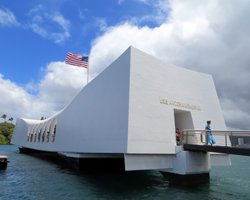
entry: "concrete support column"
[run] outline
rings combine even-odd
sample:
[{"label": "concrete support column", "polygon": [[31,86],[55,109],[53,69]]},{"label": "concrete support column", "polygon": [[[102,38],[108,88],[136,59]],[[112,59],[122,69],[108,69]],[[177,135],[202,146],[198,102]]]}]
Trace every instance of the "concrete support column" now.
[{"label": "concrete support column", "polygon": [[204,152],[197,152],[183,151],[179,151],[173,158],[173,168],[171,169],[161,170],[161,173],[169,178],[170,183],[175,183],[183,185],[191,185],[209,182],[209,173],[211,168],[210,157],[208,153]]}]

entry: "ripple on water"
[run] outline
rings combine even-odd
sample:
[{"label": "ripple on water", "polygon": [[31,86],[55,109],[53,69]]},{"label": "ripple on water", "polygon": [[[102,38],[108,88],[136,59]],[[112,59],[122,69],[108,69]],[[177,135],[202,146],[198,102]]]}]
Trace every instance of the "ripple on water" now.
[{"label": "ripple on water", "polygon": [[63,167],[57,163],[23,154],[19,154],[15,146],[0,146],[0,154],[8,155],[10,162],[6,171],[0,171],[0,186],[1,190],[0,197],[1,200],[15,200],[19,199],[26,200],[43,200],[58,199],[62,200],[71,199],[75,200],[86,199],[140,199],[154,199],[158,200],[173,199],[177,200],[182,199],[191,200],[195,199],[234,200],[232,199],[242,200],[249,199],[250,193],[250,170],[247,169],[250,164],[250,157],[232,157],[232,167],[217,167],[212,169],[210,184],[206,184],[193,188],[173,186],[169,185],[168,181],[157,171],[114,172],[95,172],[90,173],[73,170]]}]

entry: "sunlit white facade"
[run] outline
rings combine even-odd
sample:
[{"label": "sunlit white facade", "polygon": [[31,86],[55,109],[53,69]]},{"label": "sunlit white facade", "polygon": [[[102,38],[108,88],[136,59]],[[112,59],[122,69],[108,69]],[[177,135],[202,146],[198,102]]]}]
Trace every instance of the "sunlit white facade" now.
[{"label": "sunlit white facade", "polygon": [[[66,156],[79,158],[90,157],[123,157],[125,162],[125,170],[132,170],[157,169],[180,174],[190,174],[209,172],[211,165],[222,165],[230,163],[228,156],[224,154],[205,154],[183,151],[182,147],[176,145],[175,129],[203,129],[207,120],[212,120],[212,128],[218,130],[225,130],[226,128],[215,87],[211,75],[197,72],[164,63],[157,59],[134,48],[130,47],[97,77],[84,87],[68,106],[56,115],[44,120],[38,120],[18,119],[12,142],[22,147],[46,151],[58,152]],[[191,140],[196,143],[201,143],[200,138],[194,136]],[[224,142],[217,138],[219,144]]]}]

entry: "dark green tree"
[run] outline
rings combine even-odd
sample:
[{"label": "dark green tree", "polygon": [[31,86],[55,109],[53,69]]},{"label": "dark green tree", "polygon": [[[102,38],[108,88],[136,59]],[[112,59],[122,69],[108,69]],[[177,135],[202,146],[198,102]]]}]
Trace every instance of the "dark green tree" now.
[{"label": "dark green tree", "polygon": [[4,136],[0,134],[0,146],[2,144],[6,144],[6,141]]},{"label": "dark green tree", "polygon": [[7,120],[10,121],[12,123],[14,119],[12,118],[14,117],[11,117]]},{"label": "dark green tree", "polygon": [[1,124],[0,122],[0,144],[10,144],[12,136],[14,131],[15,125],[14,125],[11,123],[6,122],[2,122]]},{"label": "dark green tree", "polygon": [[7,116],[8,115],[4,114],[0,117],[4,119],[5,122],[7,117]]}]

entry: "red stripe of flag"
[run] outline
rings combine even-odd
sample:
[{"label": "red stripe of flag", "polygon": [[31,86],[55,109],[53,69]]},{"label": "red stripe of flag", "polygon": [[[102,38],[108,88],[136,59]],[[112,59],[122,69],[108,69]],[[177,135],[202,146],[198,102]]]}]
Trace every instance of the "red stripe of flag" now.
[{"label": "red stripe of flag", "polygon": [[65,62],[67,64],[76,66],[81,67],[88,68],[88,58],[89,57],[78,54],[74,54],[70,52],[67,55]]}]

